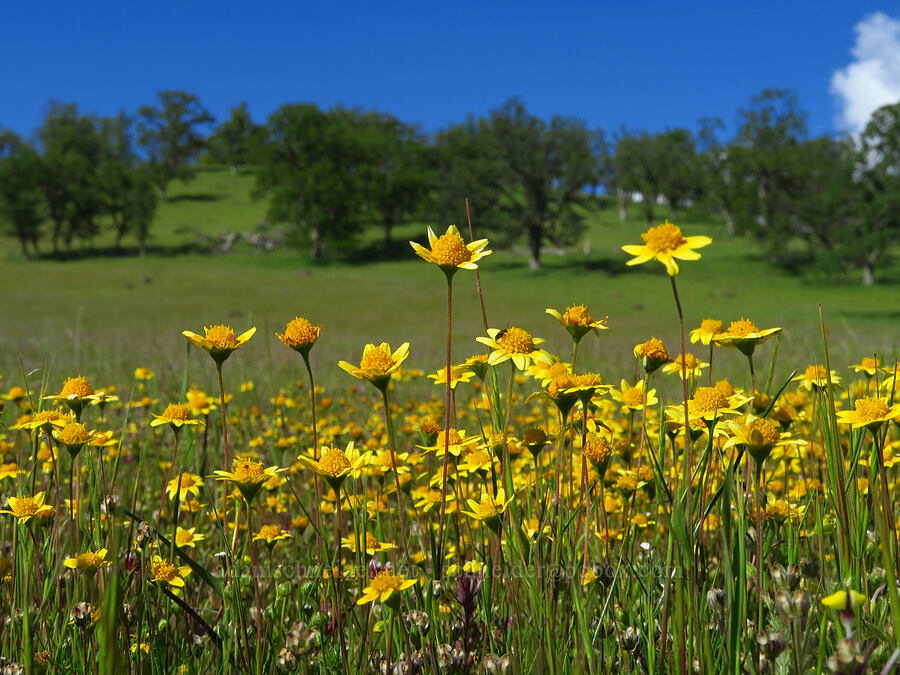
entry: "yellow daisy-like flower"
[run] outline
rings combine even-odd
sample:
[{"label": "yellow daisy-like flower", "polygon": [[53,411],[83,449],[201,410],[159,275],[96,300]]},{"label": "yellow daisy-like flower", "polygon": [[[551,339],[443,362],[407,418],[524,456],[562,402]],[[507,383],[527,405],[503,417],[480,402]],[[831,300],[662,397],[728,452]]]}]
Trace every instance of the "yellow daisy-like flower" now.
[{"label": "yellow daisy-like flower", "polygon": [[467,453],[463,461],[458,466],[459,471],[463,474],[477,473],[485,477],[495,462],[495,458],[490,454],[486,448],[476,448]]},{"label": "yellow daisy-like flower", "polygon": [[669,354],[661,339],[651,337],[650,339],[635,346],[633,352],[634,356],[639,360],[644,370],[649,374],[654,372],[663,365],[671,361]]},{"label": "yellow daisy-like flower", "polygon": [[220,324],[204,328],[205,335],[201,336],[191,331],[183,331],[182,333],[188,340],[192,344],[207,351],[217,364],[221,365],[234,351],[244,345],[256,332],[255,326],[236,337],[232,327]]},{"label": "yellow daisy-like flower", "polygon": [[[630,410],[639,411],[643,409],[644,405],[644,384],[643,380],[639,380],[633,387],[623,378],[620,383],[620,388],[611,390],[610,395],[613,399],[621,403],[624,410]],[[655,406],[658,402],[655,389],[651,389],[647,392],[646,401],[646,405],[649,407]]]},{"label": "yellow daisy-like flower", "polygon": [[175,541],[176,545],[183,548],[188,547],[194,547],[196,542],[204,540],[207,536],[197,532],[195,527],[187,529],[178,526],[176,530]]},{"label": "yellow daisy-like flower", "polygon": [[153,427],[169,424],[176,433],[184,426],[189,426],[202,425],[201,421],[194,419],[191,415],[191,408],[187,405],[179,403],[170,403],[161,415],[152,414],[155,419],[150,422],[150,426]]},{"label": "yellow daisy-like flower", "polygon": [[355,553],[361,547],[367,555],[372,556],[379,552],[383,552],[395,549],[396,547],[392,542],[380,542],[375,535],[368,531],[365,535],[358,537],[354,534],[349,535],[341,540],[343,548],[347,549]]},{"label": "yellow daisy-like flower", "polygon": [[641,237],[644,241],[644,245],[628,245],[622,246],[622,250],[635,257],[628,261],[627,265],[632,266],[648,262],[655,259],[662,263],[670,276],[678,275],[679,269],[675,259],[690,261],[700,259],[700,255],[695,250],[711,244],[712,239],[706,236],[697,236],[685,237],[679,227],[667,221],[662,224],[648,229]]},{"label": "yellow daisy-like flower", "polygon": [[470,510],[461,512],[477,520],[483,522],[496,532],[499,532],[501,516],[507,509],[513,498],[506,499],[505,489],[501,488],[497,491],[496,497],[487,492],[482,493],[480,501],[476,501],[471,499],[467,499]]},{"label": "yellow daisy-like flower", "polygon": [[781,328],[760,329],[750,320],[743,318],[736,321],[732,321],[727,330],[714,336],[712,340],[716,345],[737,349],[748,356],[752,355],[757,345],[765,341],[771,337],[781,332]]},{"label": "yellow daisy-like flower", "polygon": [[23,387],[19,386],[12,386],[9,390],[2,398],[13,402],[18,403],[24,400],[27,396],[27,394]]},{"label": "yellow daisy-like flower", "polygon": [[154,555],[151,560],[151,569],[152,575],[151,582],[164,583],[179,589],[185,586],[184,578],[188,576],[191,570],[188,566],[176,566],[170,563],[158,555]]},{"label": "yellow daisy-like flower", "polygon": [[384,390],[389,382],[391,375],[399,369],[401,363],[409,356],[409,342],[404,342],[392,353],[389,343],[383,342],[377,347],[373,344],[366,344],[358,367],[343,360],[338,363],[340,368],[357,378],[368,381],[380,390]]},{"label": "yellow daisy-like flower", "polygon": [[601,330],[608,330],[607,324],[608,316],[598,320],[594,320],[589,311],[586,305],[572,305],[567,307],[563,313],[551,308],[545,309],[546,313],[557,319],[560,323],[569,333],[574,341],[578,342],[589,332],[593,331],[596,335]]},{"label": "yellow daisy-like flower", "polygon": [[803,373],[791,379],[799,383],[799,388],[809,391],[825,388],[830,380],[833,385],[837,385],[842,380],[834,370],[829,371],[822,365],[818,364],[814,364],[807,367]]},{"label": "yellow daisy-like flower", "polygon": [[88,380],[82,376],[78,376],[73,378],[67,378],[59,394],[51,396],[46,396],[42,398],[45,400],[54,400],[66,405],[78,415],[85,405],[97,400],[92,387]]},{"label": "yellow daisy-like flower", "polygon": [[854,410],[843,410],[837,412],[838,422],[851,425],[853,429],[860,428],[877,429],[885,422],[895,419],[900,415],[900,402],[889,406],[887,402],[879,398],[871,398],[867,397],[858,399],[854,403]]},{"label": "yellow daisy-like flower", "polygon": [[170,480],[166,487],[166,491],[169,499],[174,499],[177,491],[180,502],[185,502],[189,495],[199,498],[200,488],[203,484],[202,478],[198,475],[186,472],[182,472],[180,475]]},{"label": "yellow daisy-like flower", "polygon": [[54,430],[52,434],[53,438],[60,444],[65,446],[73,458],[79,454],[82,448],[94,438],[94,431],[88,431],[83,424],[72,422],[63,427]]},{"label": "yellow daisy-like flower", "polygon": [[680,377],[686,377],[692,379],[697,377],[702,373],[703,369],[709,366],[709,363],[701,361],[692,353],[678,354],[672,361],[663,366],[662,371],[667,374],[676,374]]},{"label": "yellow daisy-like flower", "polygon": [[43,410],[24,417],[10,428],[17,429],[51,431],[54,427],[58,428],[62,428],[74,421],[72,416],[59,410]]},{"label": "yellow daisy-like flower", "polygon": [[690,340],[692,343],[701,342],[701,344],[708,346],[712,341],[714,337],[723,331],[723,322],[712,318],[702,319],[700,328],[695,329],[690,332]]},{"label": "yellow daisy-like flower", "polygon": [[879,372],[889,372],[883,366],[880,360],[875,357],[865,357],[857,364],[853,364],[849,367],[858,373],[863,373],[870,378]]},{"label": "yellow daisy-like flower", "polygon": [[452,427],[447,431],[443,430],[439,431],[436,437],[434,445],[426,446],[415,446],[423,450],[435,452],[436,457],[442,458],[447,450],[453,457],[459,457],[464,450],[472,448],[478,443],[479,436],[467,436],[465,430],[459,430]]},{"label": "yellow daisy-like flower", "polygon": [[450,225],[443,235],[437,236],[431,227],[427,227],[427,235],[430,249],[415,242],[409,242],[416,254],[424,260],[438,266],[449,278],[460,269],[476,270],[478,266],[476,261],[491,254],[492,250],[484,250],[488,244],[488,239],[482,239],[466,244],[455,225]]},{"label": "yellow daisy-like flower", "polygon": [[269,549],[273,549],[277,542],[290,538],[294,535],[284,530],[279,526],[274,524],[261,525],[259,530],[253,537],[253,541],[264,541]]},{"label": "yellow daisy-like flower", "polygon": [[[459,382],[468,383],[476,373],[463,363],[462,365],[451,365],[451,371],[450,385],[451,389],[455,389]],[[435,374],[431,374],[426,377],[433,379],[436,385],[446,385],[447,381],[446,372],[446,367],[442,367]]]},{"label": "yellow daisy-like flower", "polygon": [[488,363],[495,366],[511,359],[518,370],[525,370],[532,361],[540,361],[549,362],[553,359],[547,352],[537,347],[545,341],[533,336],[523,329],[514,326],[506,329],[488,329],[488,337],[476,337],[477,341],[488,346],[493,350],[488,357]]},{"label": "yellow daisy-like flower", "polygon": [[19,524],[25,524],[32,518],[48,516],[52,515],[55,510],[53,506],[44,503],[45,494],[42,490],[32,497],[10,497],[8,501],[8,509],[4,510],[0,510],[0,513],[11,515],[16,518]]},{"label": "yellow daisy-like flower", "polygon": [[204,392],[197,388],[191,388],[186,394],[187,405],[189,406],[192,413],[196,415],[207,415],[217,407],[214,400]]},{"label": "yellow daisy-like flower", "polygon": [[303,465],[325,478],[336,492],[339,492],[340,486],[349,475],[354,474],[358,476],[360,470],[369,462],[370,452],[361,453],[355,453],[354,442],[350,441],[345,452],[334,446],[327,446],[322,449],[321,458],[317,461],[306,455],[301,455],[297,458]]},{"label": "yellow daisy-like flower", "polygon": [[287,323],[286,327],[283,334],[276,333],[276,336],[288,347],[306,356],[320,336],[322,325],[315,326],[305,318],[297,317]]},{"label": "yellow daisy-like flower", "polygon": [[854,610],[859,607],[865,605],[868,601],[866,596],[854,590],[841,590],[821,599],[823,606],[840,611]]},{"label": "yellow daisy-like flower", "polygon": [[105,559],[108,552],[108,550],[104,548],[94,552],[88,551],[73,557],[65,558],[64,565],[69,568],[83,571],[87,573],[94,573],[98,571],[102,568],[111,565],[111,561]]},{"label": "yellow daisy-like flower", "polygon": [[765,460],[779,441],[781,437],[781,433],[776,423],[764,418],[756,417],[748,414],[736,420],[727,422],[728,429],[731,435],[724,445],[724,450],[734,445],[743,446],[758,463]]},{"label": "yellow daisy-like flower", "polygon": [[218,480],[223,480],[233,483],[240,491],[245,500],[249,502],[258,494],[264,483],[275,477],[286,469],[275,466],[265,468],[262,462],[248,457],[239,456],[233,459],[232,472],[217,470],[212,475]]},{"label": "yellow daisy-like flower", "polygon": [[[717,387],[698,387],[688,402],[688,413],[691,421],[698,420],[713,421],[726,414],[734,415],[738,414],[737,408],[747,402],[750,398],[736,394],[731,397],[726,397]],[[682,405],[667,407],[668,416],[684,425],[684,410]]]},{"label": "yellow daisy-like flower", "polygon": [[26,472],[19,468],[17,462],[12,462],[10,463],[6,463],[0,464],[0,480],[7,478],[14,478],[18,475]]},{"label": "yellow daisy-like flower", "polygon": [[400,604],[401,593],[417,583],[417,579],[408,579],[400,574],[394,574],[387,569],[376,574],[370,581],[368,586],[364,588],[361,596],[357,601],[357,606],[378,601],[387,605],[396,611]]},{"label": "yellow daisy-like flower", "polygon": [[150,368],[146,367],[137,367],[134,372],[134,377],[137,379],[146,381],[152,379],[154,376],[154,374]]},{"label": "yellow daisy-like flower", "polygon": [[586,437],[586,442],[582,449],[584,454],[587,458],[594,466],[601,478],[603,477],[606,471],[613,449],[609,442],[605,439],[593,432],[589,432]]}]

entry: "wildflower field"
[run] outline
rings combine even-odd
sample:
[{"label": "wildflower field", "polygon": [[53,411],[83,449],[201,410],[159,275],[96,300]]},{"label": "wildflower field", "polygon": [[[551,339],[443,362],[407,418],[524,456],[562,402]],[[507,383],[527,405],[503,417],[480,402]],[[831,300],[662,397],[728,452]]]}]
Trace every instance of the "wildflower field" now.
[{"label": "wildflower field", "polygon": [[[466,227],[415,233],[407,263],[384,262],[377,290],[366,267],[318,268],[296,278],[297,288],[248,288],[241,271],[248,259],[190,272],[204,283],[178,297],[180,276],[127,288],[144,299],[110,310],[122,298],[121,279],[94,291],[115,316],[72,319],[64,294],[84,292],[76,278],[50,298],[36,298],[15,330],[33,336],[3,356],[0,443],[0,666],[9,672],[122,673],[319,673],[726,672],[731,673],[890,672],[900,655],[900,561],[894,493],[900,450],[897,362],[890,314],[867,316],[857,296],[828,291],[845,310],[835,326],[815,304],[815,288],[779,295],[776,280],[735,275],[706,232],[665,222],[605,247],[599,263],[539,276],[527,284],[502,268],[510,263]],[[253,319],[251,297],[261,298],[263,325]],[[109,267],[124,280],[135,268],[124,262]],[[724,270],[709,289],[705,265]],[[203,327],[212,305],[222,310],[220,319]],[[112,342],[103,328],[135,339]],[[249,311],[228,317],[229,302]],[[80,260],[63,272],[77,277]],[[285,264],[275,256],[267,274]]]}]

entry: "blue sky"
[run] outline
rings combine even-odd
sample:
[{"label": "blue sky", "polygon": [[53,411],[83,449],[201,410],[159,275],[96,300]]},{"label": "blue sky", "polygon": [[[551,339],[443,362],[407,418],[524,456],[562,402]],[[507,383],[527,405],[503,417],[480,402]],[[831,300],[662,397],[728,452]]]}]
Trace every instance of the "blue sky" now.
[{"label": "blue sky", "polygon": [[[351,3],[190,1],[44,2],[5,2],[0,5],[2,89],[0,96],[0,125],[28,135],[40,122],[50,100],[78,103],[81,111],[111,116],[121,109],[133,112],[163,88],[193,91],[219,120],[243,99],[259,121],[284,102],[316,102],[325,108],[338,103],[388,111],[429,131],[486,111],[517,94],[536,115],[571,114],[608,130],[692,126],[703,116],[716,115],[732,124],[738,108],[763,87],[795,88],[814,134],[837,132],[854,124],[844,113],[856,106],[856,117],[867,114],[865,96],[900,98],[900,68],[882,67],[900,38],[900,26],[887,17],[900,18],[900,0],[888,3],[807,1],[641,3],[433,2]],[[854,28],[877,11],[885,14],[866,50]],[[847,80],[836,96],[834,73],[847,68]],[[886,81],[875,87],[869,82],[872,73]]]}]

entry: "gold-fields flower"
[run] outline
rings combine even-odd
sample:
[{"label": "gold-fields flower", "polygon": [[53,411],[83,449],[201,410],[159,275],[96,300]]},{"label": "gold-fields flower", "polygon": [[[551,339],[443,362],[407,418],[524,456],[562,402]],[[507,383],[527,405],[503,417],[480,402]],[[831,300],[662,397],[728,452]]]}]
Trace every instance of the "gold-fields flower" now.
[{"label": "gold-fields flower", "polygon": [[487,362],[494,366],[511,359],[518,370],[525,370],[531,362],[537,360],[547,362],[552,361],[552,357],[545,351],[537,347],[545,340],[531,336],[526,330],[513,326],[502,330],[491,328],[487,331],[488,337],[477,337],[476,340],[492,349]]},{"label": "gold-fields flower", "polygon": [[449,278],[460,269],[476,270],[478,260],[491,254],[492,250],[485,250],[488,243],[488,239],[482,239],[466,244],[455,225],[450,225],[443,235],[437,236],[430,225],[427,230],[429,249],[415,242],[409,242],[416,254],[424,260],[438,266]]},{"label": "gold-fields flower", "polygon": [[340,487],[346,478],[352,474],[358,475],[362,468],[366,466],[370,457],[370,452],[360,453],[356,452],[353,441],[350,441],[345,452],[334,446],[324,447],[318,461],[306,455],[301,455],[297,458],[305,467],[324,477],[337,493]]},{"label": "gold-fields flower", "polygon": [[158,555],[154,555],[151,560],[151,571],[152,575],[151,582],[168,584],[178,589],[185,587],[184,579],[190,574],[190,567],[186,566],[176,566],[170,563]]},{"label": "gold-fields flower", "polygon": [[191,473],[184,472],[170,480],[166,487],[166,492],[170,500],[174,499],[177,491],[179,502],[185,502],[189,495],[199,498],[200,488],[203,484],[201,477]]},{"label": "gold-fields flower", "polygon": [[322,327],[321,325],[314,325],[305,318],[298,317],[288,322],[282,334],[276,333],[276,335],[283,344],[292,349],[306,356],[320,336]]},{"label": "gold-fields flower", "polygon": [[495,497],[486,491],[482,493],[480,501],[469,499],[467,501],[470,510],[461,512],[477,520],[483,522],[496,532],[499,532],[500,522],[502,515],[507,509],[513,498],[506,499],[506,494],[504,489],[500,487]]},{"label": "gold-fields flower", "polygon": [[371,343],[365,345],[359,367],[343,360],[338,363],[340,368],[357,378],[368,381],[380,390],[384,390],[389,382],[391,375],[399,369],[401,363],[409,356],[409,343],[405,342],[392,352],[389,344],[384,342],[377,346]]},{"label": "gold-fields flower", "polygon": [[221,365],[234,351],[244,345],[256,333],[256,328],[252,327],[237,337],[232,327],[220,324],[207,327],[204,330],[205,335],[201,336],[191,331],[183,331],[182,333],[191,344],[207,351],[217,364]]},{"label": "gold-fields flower", "polygon": [[567,307],[563,313],[551,308],[545,309],[546,313],[557,319],[560,323],[569,333],[574,341],[578,342],[589,332],[593,331],[597,335],[599,331],[608,329],[607,323],[608,317],[598,320],[594,320],[586,305],[572,305]]},{"label": "gold-fields flower", "polygon": [[417,583],[417,579],[408,579],[401,574],[393,574],[391,570],[385,569],[375,575],[370,581],[368,586],[364,588],[361,596],[357,601],[357,606],[377,601],[386,604],[394,610],[399,609],[400,599],[400,594]]},{"label": "gold-fields flower", "polygon": [[622,246],[622,250],[634,257],[626,263],[630,266],[645,263],[655,259],[664,265],[669,275],[674,276],[678,274],[679,268],[676,259],[690,261],[700,259],[700,254],[695,250],[706,246],[711,243],[712,239],[706,236],[695,236],[685,237],[679,227],[667,221],[662,224],[648,229],[641,237],[644,241],[644,245],[628,245]]},{"label": "gold-fields flower", "polygon": [[65,559],[63,564],[67,567],[71,569],[83,571],[90,574],[98,571],[102,568],[111,565],[111,561],[106,559],[108,550],[104,548],[94,552],[90,551],[71,557]]},{"label": "gold-fields flower", "polygon": [[275,546],[277,542],[291,538],[292,534],[284,530],[280,526],[273,524],[267,524],[261,526],[257,533],[254,534],[253,541],[264,541],[270,550]]},{"label": "gold-fields flower", "polygon": [[239,490],[246,501],[250,502],[258,494],[264,483],[275,477],[286,469],[273,466],[266,468],[262,462],[248,457],[238,456],[233,459],[232,472],[217,470],[212,473],[216,480],[223,480],[234,484]]},{"label": "gold-fields flower", "polygon": [[676,374],[680,377],[686,377],[689,379],[697,378],[702,373],[703,369],[709,366],[709,363],[702,361],[691,353],[677,355],[672,361],[663,366],[662,371],[667,374]]},{"label": "gold-fields flower", "polygon": [[188,405],[179,403],[171,403],[166,408],[161,415],[152,414],[155,419],[150,422],[151,427],[160,426],[166,424],[170,425],[176,433],[184,426],[193,426],[202,425],[202,422],[192,417],[191,413],[191,409]]},{"label": "gold-fields flower", "polygon": [[[621,379],[619,390],[614,388],[610,392],[610,396],[615,400],[623,404],[623,409],[638,411],[644,408],[644,381],[639,379],[633,387],[625,379]],[[655,406],[658,402],[655,389],[651,389],[647,392],[646,401],[646,405],[649,407]]]},{"label": "gold-fields flower", "polygon": [[654,372],[663,365],[671,361],[669,354],[661,339],[651,337],[650,339],[635,346],[633,351],[634,355],[640,362],[643,369],[649,374]]},{"label": "gold-fields flower", "polygon": [[55,510],[53,506],[44,503],[45,494],[42,490],[32,497],[10,497],[8,500],[8,509],[4,510],[0,510],[0,514],[4,514],[11,515],[16,518],[19,524],[26,524],[31,518],[48,517],[52,515]]},{"label": "gold-fields flower", "polygon": [[858,398],[854,403],[854,409],[838,411],[837,416],[838,422],[851,425],[853,429],[860,428],[878,429],[884,422],[896,419],[900,416],[900,402],[889,406],[886,401],[879,398],[866,398]]},{"label": "gold-fields flower", "polygon": [[706,346],[710,345],[714,337],[723,331],[723,322],[719,320],[710,318],[702,319],[700,326],[690,332],[690,341],[693,343],[699,342]]},{"label": "gold-fields flower", "polygon": [[735,348],[748,356],[752,355],[757,345],[782,331],[780,327],[765,329],[760,329],[750,320],[743,318],[736,321],[732,321],[726,330],[713,336],[712,340],[716,345],[724,347]]}]

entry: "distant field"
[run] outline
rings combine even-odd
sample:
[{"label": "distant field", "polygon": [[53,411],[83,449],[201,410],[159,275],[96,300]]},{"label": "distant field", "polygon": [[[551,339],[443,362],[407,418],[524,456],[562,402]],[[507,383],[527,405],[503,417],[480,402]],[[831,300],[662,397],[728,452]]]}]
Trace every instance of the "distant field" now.
[{"label": "distant field", "polygon": [[[299,360],[276,340],[273,333],[297,314],[324,324],[322,338],[312,354],[325,381],[347,382],[334,363],[340,358],[357,359],[365,341],[412,342],[409,366],[432,372],[439,366],[445,331],[445,294],[443,275],[411,254],[399,261],[308,266],[302,253],[289,249],[266,255],[240,246],[229,255],[178,254],[193,238],[178,231],[184,226],[208,233],[251,229],[265,215],[265,203],[250,200],[253,176],[208,169],[189,185],[174,184],[160,208],[151,246],[156,253],[145,258],[89,258],[66,262],[21,262],[13,239],[0,241],[0,283],[3,289],[0,367],[5,388],[18,381],[19,359],[27,371],[47,364],[52,385],[77,371],[97,381],[128,384],[133,367],[144,364],[181,382],[185,352],[184,329],[200,330],[205,323],[229,322],[239,329],[255,324],[260,333],[226,365],[236,379],[260,378],[299,366]],[[599,211],[591,217],[588,255],[581,246],[564,256],[546,254],[544,270],[530,272],[523,254],[498,250],[481,265],[489,322],[498,328],[515,323],[547,339],[550,349],[568,355],[568,336],[543,310],[576,302],[588,304],[595,316],[609,314],[609,330],[583,350],[585,362],[615,380],[632,373],[631,346],[660,330],[672,353],[677,351],[677,321],[666,275],[659,264],[627,269],[620,245],[638,242],[643,222],[620,223],[613,211]],[[727,320],[748,316],[759,325],[785,327],[778,373],[809,363],[821,349],[817,304],[823,305],[834,365],[841,368],[875,352],[894,353],[899,315],[897,286],[815,285],[772,268],[750,241],[728,238],[720,226],[679,220],[687,234],[708,233],[714,240],[697,263],[685,264],[678,280],[690,329],[707,315]],[[480,349],[473,337],[482,333],[473,273],[457,275],[454,359],[459,360]],[[744,364],[735,352],[718,357],[724,372],[743,378]],[[424,225],[397,228],[396,239],[424,238]],[[205,362],[190,377],[209,385],[211,370]],[[762,360],[770,358],[772,346],[761,347]]]}]

